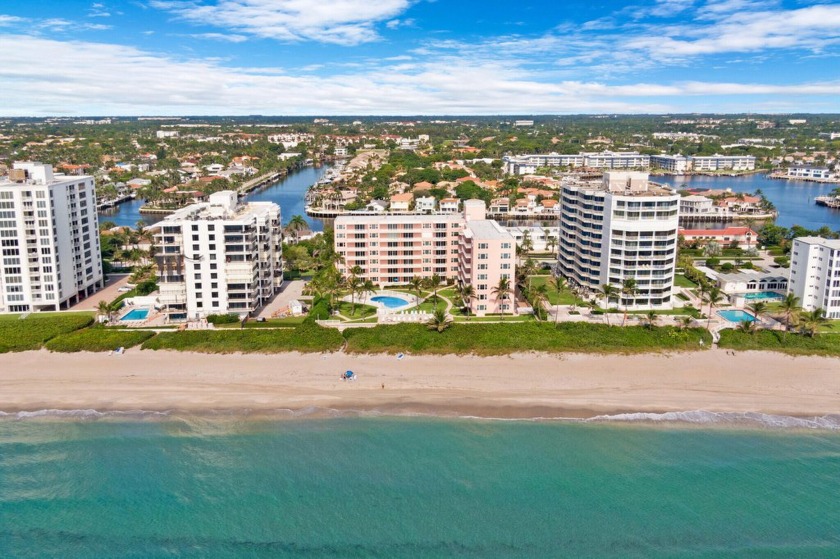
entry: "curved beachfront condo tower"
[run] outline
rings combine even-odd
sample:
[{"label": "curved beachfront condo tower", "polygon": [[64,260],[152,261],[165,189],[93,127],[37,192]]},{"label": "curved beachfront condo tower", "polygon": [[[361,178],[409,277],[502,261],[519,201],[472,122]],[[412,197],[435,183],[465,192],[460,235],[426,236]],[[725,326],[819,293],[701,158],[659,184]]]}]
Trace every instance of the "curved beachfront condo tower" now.
[{"label": "curved beachfront condo tower", "polygon": [[604,284],[610,284],[620,291],[626,279],[633,278],[636,282],[636,292],[634,296],[621,295],[620,305],[633,309],[667,309],[672,307],[672,293],[676,264],[679,195],[674,191],[649,182],[647,172],[605,172],[602,183],[595,182],[564,185],[561,199],[560,236],[558,256],[558,269],[569,281],[585,288],[594,296]]}]

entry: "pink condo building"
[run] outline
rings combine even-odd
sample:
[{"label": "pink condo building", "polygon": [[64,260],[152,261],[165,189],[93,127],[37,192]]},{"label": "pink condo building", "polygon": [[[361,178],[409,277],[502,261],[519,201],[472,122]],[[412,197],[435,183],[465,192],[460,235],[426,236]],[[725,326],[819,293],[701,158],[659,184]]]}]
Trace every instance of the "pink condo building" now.
[{"label": "pink condo building", "polygon": [[[470,301],[466,301],[472,314],[483,316],[488,313],[510,313],[514,310],[515,262],[515,238],[495,221],[483,219],[485,209],[483,201],[470,200],[465,203],[465,213],[468,217],[463,231],[460,237],[459,252],[459,283],[463,285],[472,285],[476,295]],[[503,277],[509,280],[510,293],[502,299],[493,291]]]},{"label": "pink condo building", "polygon": [[393,285],[406,285],[414,277],[426,278],[436,274],[448,282],[456,281],[474,286],[476,298],[470,301],[471,312],[480,316],[488,312],[512,312],[512,296],[503,301],[497,301],[492,290],[503,276],[507,277],[513,286],[515,274],[515,239],[494,221],[485,219],[486,207],[482,200],[469,200],[464,202],[464,213],[424,215],[402,215],[392,214],[341,216],[335,220],[335,251],[344,258],[337,268],[344,276],[349,275],[352,268],[358,266],[361,278],[368,279],[382,287]]}]

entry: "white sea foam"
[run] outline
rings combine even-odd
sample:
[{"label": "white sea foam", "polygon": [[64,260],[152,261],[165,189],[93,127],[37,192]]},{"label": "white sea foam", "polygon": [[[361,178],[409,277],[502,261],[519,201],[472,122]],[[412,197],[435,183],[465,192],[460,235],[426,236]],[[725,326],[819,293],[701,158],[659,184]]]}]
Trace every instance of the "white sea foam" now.
[{"label": "white sea foam", "polygon": [[305,407],[296,409],[280,408],[269,411],[238,410],[212,411],[197,414],[162,411],[133,410],[119,411],[100,411],[93,409],[77,409],[73,410],[47,409],[31,411],[6,412],[0,411],[0,419],[32,420],[40,418],[62,418],[79,420],[122,419],[212,420],[212,418],[240,418],[274,416],[278,418],[303,419],[355,417],[367,417],[382,418],[393,417],[455,419],[485,421],[597,423],[636,423],[708,425],[755,427],[782,429],[840,430],[840,414],[808,417],[798,417],[750,412],[739,413],[698,410],[658,413],[642,412],[595,416],[590,418],[552,417],[498,417],[461,414],[428,412],[419,410],[379,409],[337,409],[326,407]]},{"label": "white sea foam", "polygon": [[43,410],[8,412],[0,411],[0,418],[6,418],[24,420],[51,417],[60,418],[94,420],[111,417],[120,418],[168,417],[169,412],[164,412],[141,410],[113,411],[108,411],[104,412],[93,409],[73,409],[69,410],[57,409],[41,409]]},{"label": "white sea foam", "polygon": [[679,412],[649,413],[645,412],[608,415],[602,415],[587,419],[586,422],[637,422],[660,423],[683,423],[705,425],[717,424],[749,426],[757,426],[781,429],[815,429],[840,430],[840,415],[835,414],[822,416],[806,417],[798,417],[749,412],[740,413],[730,412],[717,412],[702,410],[692,410]]}]

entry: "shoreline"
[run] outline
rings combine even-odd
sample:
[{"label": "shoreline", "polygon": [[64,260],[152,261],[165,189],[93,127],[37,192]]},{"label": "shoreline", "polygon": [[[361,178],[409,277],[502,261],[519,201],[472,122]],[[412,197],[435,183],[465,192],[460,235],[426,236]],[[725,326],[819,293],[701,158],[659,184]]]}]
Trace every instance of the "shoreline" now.
[{"label": "shoreline", "polygon": [[[752,413],[801,419],[840,415],[840,360],[828,357],[791,357],[768,352],[743,352],[733,355],[720,349],[688,354],[593,355],[589,354],[517,354],[494,357],[458,356],[407,356],[401,361],[390,355],[304,354],[256,354],[213,355],[175,352],[130,350],[122,356],[97,353],[57,354],[42,351],[0,355],[0,416],[16,416],[20,412],[58,415],[75,410],[94,410],[98,413],[182,413],[196,415],[327,417],[338,415],[422,416],[448,418],[465,417],[519,420],[581,420],[625,414],[729,414],[733,420]],[[350,368],[358,374],[357,381],[342,381],[339,374]]]}]

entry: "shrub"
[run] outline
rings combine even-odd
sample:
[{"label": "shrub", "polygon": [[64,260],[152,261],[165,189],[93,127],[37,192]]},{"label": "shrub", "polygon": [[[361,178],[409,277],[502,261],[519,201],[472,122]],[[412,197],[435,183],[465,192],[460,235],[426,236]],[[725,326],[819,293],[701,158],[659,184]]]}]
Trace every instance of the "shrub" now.
[{"label": "shrub", "polygon": [[[711,336],[705,329],[680,330],[672,327],[645,328],[640,326],[624,327],[582,323],[562,323],[554,327],[548,323],[491,323],[455,324],[443,333],[429,332],[423,324],[380,325],[373,328],[348,329],[344,333],[347,343],[347,351],[359,353],[388,353],[409,352],[423,354],[468,354],[497,355],[520,351],[630,353],[673,350],[697,350],[710,346]],[[698,340],[703,340],[706,346],[700,346]]]},{"label": "shrub", "polygon": [[95,326],[90,328],[59,335],[47,342],[44,346],[51,351],[60,352],[75,352],[84,351],[99,352],[112,350],[121,347],[133,347],[153,337],[156,332],[149,331],[127,330],[106,328],[102,326]]},{"label": "shrub", "polygon": [[778,256],[773,259],[775,264],[776,264],[782,267],[789,267],[790,263],[790,259],[788,257],[784,256]]},{"label": "shrub", "polygon": [[344,341],[340,333],[336,329],[319,327],[314,321],[306,321],[296,328],[270,329],[236,329],[172,332],[161,333],[143,343],[142,349],[192,351],[206,353],[276,353],[292,351],[315,352],[336,351],[342,347]]},{"label": "shrub", "polygon": [[56,336],[83,328],[93,323],[93,315],[85,313],[40,314],[35,313],[22,320],[15,315],[8,315],[0,317],[0,353],[31,350],[40,349],[44,343]]},{"label": "shrub", "polygon": [[713,269],[720,265],[720,259],[716,257],[711,257],[706,259],[705,263],[708,268],[712,268]]},{"label": "shrub", "polygon": [[214,324],[231,324],[240,322],[240,319],[238,315],[230,313],[226,314],[212,314],[207,317],[207,322]]}]

